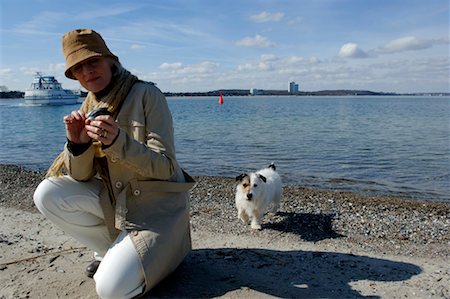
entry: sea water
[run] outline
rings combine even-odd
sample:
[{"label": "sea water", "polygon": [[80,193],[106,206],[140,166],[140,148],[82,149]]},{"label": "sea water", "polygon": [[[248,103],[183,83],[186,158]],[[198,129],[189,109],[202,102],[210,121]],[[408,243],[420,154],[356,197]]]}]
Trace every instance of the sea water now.
[{"label": "sea water", "polygon": [[[256,96],[252,97],[224,97],[224,104],[220,105],[216,97],[169,97],[168,103],[173,115],[178,161],[192,175],[204,175],[234,177],[244,172],[257,170],[274,162],[285,184],[326,189],[349,191],[366,194],[381,194],[450,202],[450,97],[424,96],[356,96],[322,97]],[[65,139],[63,116],[77,109],[78,105],[56,106],[27,106],[20,100],[0,100],[0,163],[21,165],[31,169],[45,170],[62,149]]]}]

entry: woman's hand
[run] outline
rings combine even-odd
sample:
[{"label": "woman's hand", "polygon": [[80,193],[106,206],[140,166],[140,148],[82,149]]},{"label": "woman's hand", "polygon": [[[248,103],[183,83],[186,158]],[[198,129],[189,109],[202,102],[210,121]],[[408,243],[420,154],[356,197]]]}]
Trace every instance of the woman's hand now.
[{"label": "woman's hand", "polygon": [[78,144],[82,144],[87,143],[92,139],[88,136],[86,131],[85,126],[86,119],[84,115],[81,111],[72,111],[70,115],[64,116],[64,121],[66,129],[66,135],[67,139],[74,143]]},{"label": "woman's hand", "polygon": [[116,138],[119,133],[119,127],[112,116],[108,115],[99,115],[93,120],[86,119],[86,127],[85,125],[87,136],[100,142],[105,145],[111,145]]}]

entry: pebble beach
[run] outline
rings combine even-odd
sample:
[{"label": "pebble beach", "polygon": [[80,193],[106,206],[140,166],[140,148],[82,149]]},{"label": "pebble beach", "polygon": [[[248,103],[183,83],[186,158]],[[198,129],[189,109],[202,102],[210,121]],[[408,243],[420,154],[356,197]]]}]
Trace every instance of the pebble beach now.
[{"label": "pebble beach", "polygon": [[[363,297],[376,298],[450,298],[450,203],[381,196],[368,196],[359,194],[312,189],[291,185],[284,185],[281,209],[275,214],[266,214],[260,231],[252,230],[238,220],[234,204],[235,178],[199,176],[194,178],[197,182],[191,193],[191,224],[193,251],[176,271],[148,294],[146,298],[353,298]],[[35,208],[32,199],[33,191],[45,175],[41,172],[32,171],[13,165],[0,165],[0,218],[3,224],[0,231],[0,298],[97,298],[93,281],[84,276],[84,268],[91,259],[91,252],[48,222]]]}]

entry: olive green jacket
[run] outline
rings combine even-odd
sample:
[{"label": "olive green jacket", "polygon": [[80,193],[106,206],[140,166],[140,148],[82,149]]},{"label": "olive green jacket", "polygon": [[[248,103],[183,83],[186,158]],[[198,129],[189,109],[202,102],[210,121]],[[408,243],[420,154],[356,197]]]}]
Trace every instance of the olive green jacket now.
[{"label": "olive green jacket", "polygon": [[[106,223],[109,229],[113,241],[120,230],[126,229],[131,237],[142,262],[145,273],[146,292],[175,269],[191,249],[189,218],[189,189],[193,187],[195,181],[180,168],[176,160],[172,119],[165,97],[157,87],[152,84],[141,81],[135,84],[124,101],[116,119],[120,128],[119,135],[111,146],[104,149],[107,159],[111,184],[116,200],[115,211],[110,203],[107,188],[103,190],[100,195]],[[95,146],[91,147],[79,156],[74,156],[66,149],[66,168],[74,179],[84,181],[92,178],[96,175],[93,165]]]}]

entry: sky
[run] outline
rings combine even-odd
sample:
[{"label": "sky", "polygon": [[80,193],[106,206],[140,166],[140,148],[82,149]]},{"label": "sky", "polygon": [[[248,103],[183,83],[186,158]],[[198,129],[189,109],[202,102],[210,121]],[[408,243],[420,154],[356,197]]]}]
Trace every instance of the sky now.
[{"label": "sky", "polygon": [[29,86],[36,71],[55,76],[67,89],[80,89],[78,82],[64,77],[64,59],[61,48],[61,38],[64,33],[79,28],[90,28],[100,33],[113,53],[118,56],[123,66],[143,80],[152,81],[164,92],[200,92],[223,89],[266,89],[287,90],[289,81],[297,82],[301,91],[347,89],[402,93],[419,92],[449,92],[450,79],[449,66],[449,0],[206,0],[142,0],[138,1],[102,0],[98,1],[34,0],[0,0],[0,89],[24,91]]}]

